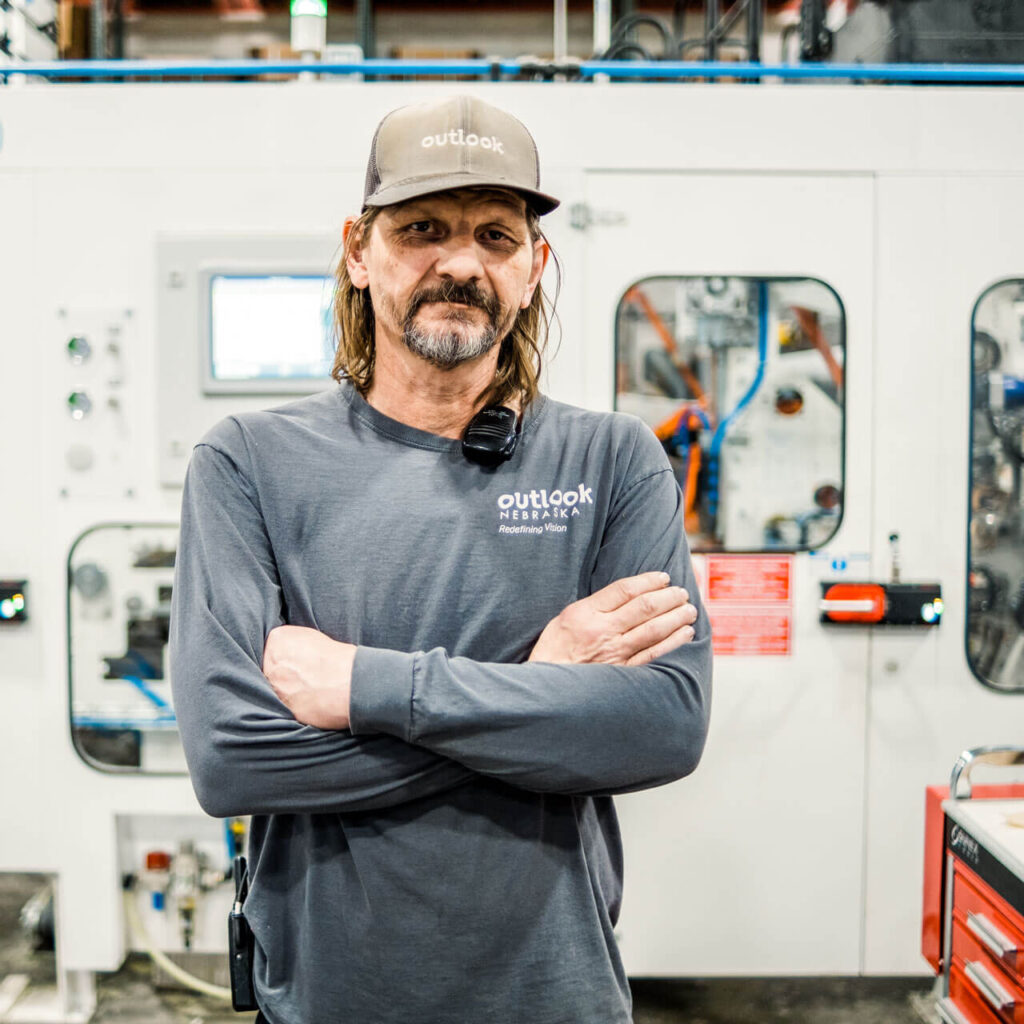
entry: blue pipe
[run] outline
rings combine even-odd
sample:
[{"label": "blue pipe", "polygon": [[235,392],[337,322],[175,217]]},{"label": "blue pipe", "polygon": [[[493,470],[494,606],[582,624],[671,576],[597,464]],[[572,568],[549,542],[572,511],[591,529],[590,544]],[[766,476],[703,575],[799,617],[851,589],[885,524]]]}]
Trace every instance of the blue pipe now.
[{"label": "blue pipe", "polygon": [[73,715],[72,723],[75,728],[90,728],[100,730],[123,730],[144,731],[158,729],[168,729],[176,726],[176,720],[172,712],[170,715],[161,715],[155,718],[108,717],[95,715]]},{"label": "blue pipe", "polygon": [[[122,679],[130,684],[135,688],[160,711],[169,714],[173,716],[173,711],[170,704],[157,693],[148,686],[141,678],[134,676],[121,676]],[[166,714],[160,716],[166,718]]]},{"label": "blue pipe", "polygon": [[1024,83],[1024,65],[952,65],[946,64],[886,65],[842,64],[838,63],[772,64],[744,62],[667,62],[592,61],[581,64],[581,73],[586,79],[602,73],[618,79],[653,78],[735,78],[752,79],[771,77],[787,80],[842,79],[890,82],[1009,82]]},{"label": "blue pipe", "polygon": [[712,516],[717,515],[720,453],[727,431],[743,411],[747,408],[762,385],[766,368],[768,341],[768,286],[766,281],[757,281],[758,299],[758,331],[757,340],[758,364],[754,379],[733,410],[721,420],[712,438],[709,455],[709,510]]},{"label": "blue pipe", "polygon": [[235,847],[234,836],[231,825],[232,819],[227,817],[224,821],[224,829],[227,854],[227,862],[229,866],[233,865],[235,856]]},{"label": "blue pipe", "polygon": [[321,62],[243,59],[239,60],[197,62],[154,60],[31,62],[0,65],[0,82],[15,74],[51,79],[78,78],[93,80],[150,77],[227,77],[312,72],[323,75],[403,76],[429,76],[474,75],[484,79],[535,72],[555,72],[579,76],[587,81],[600,74],[616,80],[723,78],[756,79],[768,77],[790,81],[819,79],[891,82],[948,82],[953,83],[1024,84],[1024,65],[876,64],[771,64],[744,62],[638,61],[585,61],[578,63],[525,62],[514,60],[400,60],[378,59],[342,62]]}]

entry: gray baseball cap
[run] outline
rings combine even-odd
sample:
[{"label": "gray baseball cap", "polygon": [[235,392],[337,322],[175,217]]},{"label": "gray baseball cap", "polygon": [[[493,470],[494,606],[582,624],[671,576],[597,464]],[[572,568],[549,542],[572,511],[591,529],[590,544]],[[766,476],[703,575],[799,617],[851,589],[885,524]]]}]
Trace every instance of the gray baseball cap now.
[{"label": "gray baseball cap", "polygon": [[475,97],[462,95],[396,109],[382,118],[373,138],[367,170],[363,209],[390,205],[426,194],[458,188],[488,186],[519,192],[540,215],[557,208],[560,201],[540,191],[539,161],[536,146],[526,127],[515,117]]}]

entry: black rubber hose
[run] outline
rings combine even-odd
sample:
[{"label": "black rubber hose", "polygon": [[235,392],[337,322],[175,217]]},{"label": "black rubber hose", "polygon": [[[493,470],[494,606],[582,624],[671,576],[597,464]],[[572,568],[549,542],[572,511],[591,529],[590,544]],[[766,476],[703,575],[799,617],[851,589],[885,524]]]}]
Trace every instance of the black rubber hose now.
[{"label": "black rubber hose", "polygon": [[605,54],[601,55],[596,59],[612,59],[607,55],[618,49],[620,45],[628,42],[627,35],[640,25],[646,25],[655,29],[660,35],[663,49],[662,58],[667,59],[676,51],[676,41],[674,35],[662,20],[652,15],[636,13],[624,16],[618,20],[612,28],[610,44]]},{"label": "black rubber hose", "polygon": [[653,63],[656,59],[643,47],[636,43],[621,42],[613,46],[602,56],[603,60],[637,59]]}]

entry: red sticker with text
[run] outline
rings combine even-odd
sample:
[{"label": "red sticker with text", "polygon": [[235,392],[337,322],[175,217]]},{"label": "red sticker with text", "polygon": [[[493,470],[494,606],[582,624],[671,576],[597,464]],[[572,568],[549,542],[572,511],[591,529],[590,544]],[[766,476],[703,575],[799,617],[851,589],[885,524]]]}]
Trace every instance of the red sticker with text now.
[{"label": "red sticker with text", "polygon": [[751,608],[748,612],[721,611],[709,609],[712,629],[713,651],[714,655],[762,655],[791,655],[792,618],[788,609],[777,612]]},{"label": "red sticker with text", "polygon": [[755,603],[789,602],[791,598],[791,571],[792,559],[788,556],[707,556],[707,600],[712,601]]},{"label": "red sticker with text", "polygon": [[792,556],[709,555],[697,571],[712,628],[713,651],[716,656],[787,656],[792,654]]}]

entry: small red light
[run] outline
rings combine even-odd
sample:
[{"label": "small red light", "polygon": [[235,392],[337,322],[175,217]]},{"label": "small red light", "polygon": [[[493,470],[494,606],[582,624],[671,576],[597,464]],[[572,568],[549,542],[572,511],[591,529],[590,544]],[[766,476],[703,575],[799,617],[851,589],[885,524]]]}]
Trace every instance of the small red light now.
[{"label": "small red light", "polygon": [[151,871],[169,871],[171,864],[171,855],[163,851],[151,851],[146,854],[145,860],[146,870]]}]

